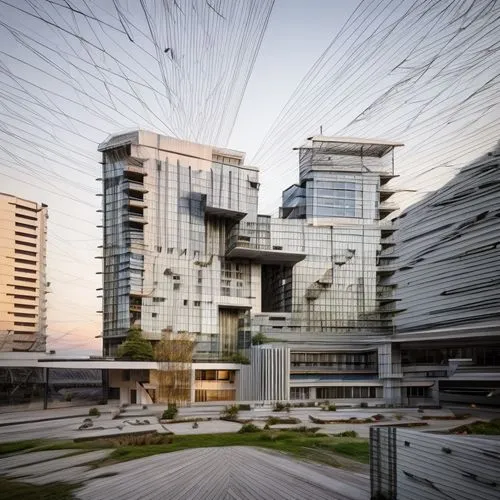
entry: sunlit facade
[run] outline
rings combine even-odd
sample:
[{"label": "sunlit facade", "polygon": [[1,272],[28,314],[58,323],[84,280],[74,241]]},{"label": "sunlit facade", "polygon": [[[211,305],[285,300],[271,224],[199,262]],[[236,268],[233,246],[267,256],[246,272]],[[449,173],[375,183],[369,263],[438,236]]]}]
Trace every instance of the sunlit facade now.
[{"label": "sunlit facade", "polygon": [[47,316],[46,295],[47,288],[46,271],[47,206],[4,193],[0,193],[0,231],[1,235],[0,256],[0,351],[44,351],[46,343]]}]

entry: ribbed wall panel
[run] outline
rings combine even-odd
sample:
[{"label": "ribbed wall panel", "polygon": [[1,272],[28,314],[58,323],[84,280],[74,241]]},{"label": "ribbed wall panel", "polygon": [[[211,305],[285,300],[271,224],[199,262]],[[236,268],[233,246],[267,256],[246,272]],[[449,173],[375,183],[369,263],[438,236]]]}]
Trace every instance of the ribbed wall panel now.
[{"label": "ribbed wall panel", "polygon": [[396,329],[400,332],[495,321],[500,318],[500,170],[499,166],[500,148],[464,168],[446,185],[402,214],[400,218],[400,229],[394,234],[398,256],[397,263],[398,271],[389,279],[390,283],[396,284],[397,309],[401,311],[395,317]]},{"label": "ribbed wall panel", "polygon": [[500,454],[500,442],[495,439],[483,437],[453,436],[444,436],[388,427],[371,428],[370,437],[371,493],[373,498],[398,498],[398,500],[433,500],[439,498],[448,498],[458,500],[482,499],[491,500],[500,498],[500,484],[498,480],[498,469]]}]

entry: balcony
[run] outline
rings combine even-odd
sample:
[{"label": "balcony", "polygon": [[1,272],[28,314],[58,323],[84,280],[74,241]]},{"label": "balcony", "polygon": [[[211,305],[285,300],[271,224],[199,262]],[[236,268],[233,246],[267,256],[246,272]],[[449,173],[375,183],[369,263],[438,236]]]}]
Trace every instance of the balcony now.
[{"label": "balcony", "polygon": [[398,270],[398,265],[394,264],[379,264],[376,269],[377,274],[383,276],[387,276],[392,274]]},{"label": "balcony", "polygon": [[380,216],[381,220],[391,213],[399,209],[399,205],[396,203],[387,201],[383,201],[385,202],[380,203],[379,208]]},{"label": "balcony", "polygon": [[129,212],[128,215],[128,221],[129,223],[133,223],[141,225],[146,225],[147,223],[147,221],[145,220],[143,215],[132,213]]},{"label": "balcony", "polygon": [[268,230],[262,228],[257,224],[249,223],[246,225],[239,224],[232,229],[227,240],[226,253],[227,258],[247,259],[266,264],[295,264],[305,259],[306,254],[299,252],[293,252],[285,250],[280,246],[272,245]]},{"label": "balcony", "polygon": [[143,209],[147,208],[146,202],[141,198],[131,197],[129,197],[128,201],[128,205],[129,207],[133,207],[139,209]]},{"label": "balcony", "polygon": [[145,194],[149,192],[141,182],[136,182],[132,180],[126,180],[123,185],[124,189],[124,191],[128,192],[132,197],[134,192],[136,193]]},{"label": "balcony", "polygon": [[396,299],[394,302],[388,303],[384,305],[380,305],[378,309],[378,312],[384,314],[390,314],[404,311],[406,309],[401,307],[398,307]]},{"label": "balcony", "polygon": [[384,185],[379,188],[379,197],[381,202],[385,201],[398,191],[396,189],[388,187]]}]

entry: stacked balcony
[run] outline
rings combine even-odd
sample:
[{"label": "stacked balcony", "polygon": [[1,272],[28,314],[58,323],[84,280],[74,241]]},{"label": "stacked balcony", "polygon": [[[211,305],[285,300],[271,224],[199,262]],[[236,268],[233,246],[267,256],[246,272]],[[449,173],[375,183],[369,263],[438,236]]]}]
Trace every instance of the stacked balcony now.
[{"label": "stacked balcony", "polygon": [[233,227],[228,236],[226,247],[226,258],[247,259],[266,264],[278,263],[283,264],[295,264],[301,261],[306,257],[306,253],[293,252],[287,251],[280,247],[272,245],[271,240],[270,228],[269,224],[253,223],[247,223],[241,222]]}]

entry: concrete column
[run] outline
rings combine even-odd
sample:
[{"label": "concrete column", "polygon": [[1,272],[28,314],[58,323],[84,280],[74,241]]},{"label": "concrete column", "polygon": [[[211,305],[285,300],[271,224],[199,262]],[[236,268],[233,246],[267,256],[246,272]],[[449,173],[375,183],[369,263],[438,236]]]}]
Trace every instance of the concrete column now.
[{"label": "concrete column", "polygon": [[316,387],[310,387],[309,390],[309,399],[315,399],[317,398],[316,393]]},{"label": "concrete column", "polygon": [[44,393],[43,408],[44,410],[48,409],[48,405],[49,387],[49,368],[43,368],[44,388]]},{"label": "concrete column", "polygon": [[103,368],[102,373],[102,401],[105,403],[109,402],[108,401],[109,387],[109,370]]}]

